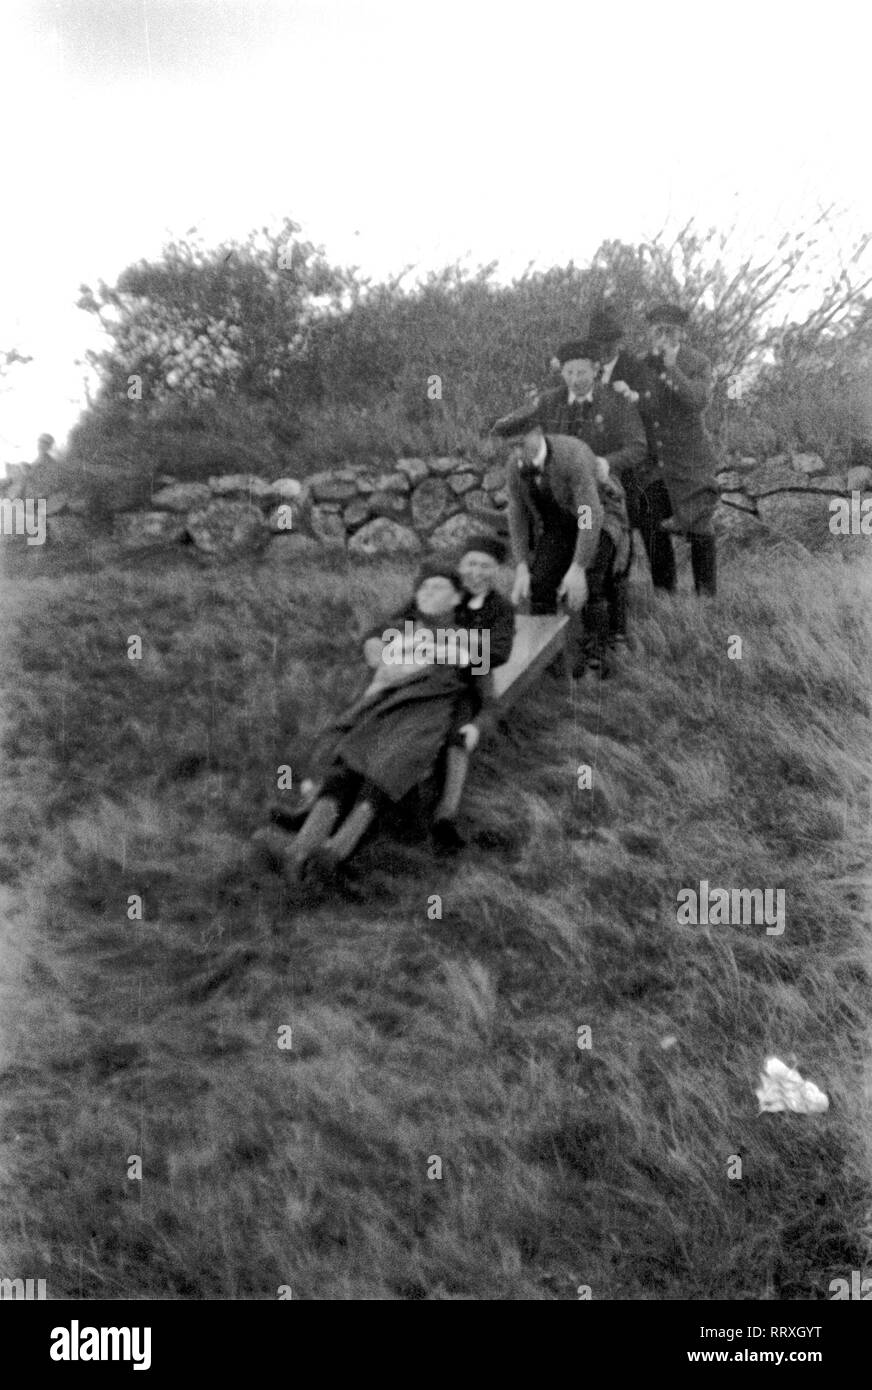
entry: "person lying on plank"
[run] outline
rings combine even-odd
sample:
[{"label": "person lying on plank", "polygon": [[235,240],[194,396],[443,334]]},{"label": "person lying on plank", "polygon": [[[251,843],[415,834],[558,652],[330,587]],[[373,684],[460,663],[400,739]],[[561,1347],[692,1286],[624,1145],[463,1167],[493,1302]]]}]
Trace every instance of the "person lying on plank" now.
[{"label": "person lying on plank", "polygon": [[287,878],[298,879],[308,862],[315,860],[322,869],[331,869],[348,858],[380,812],[430,776],[446,742],[455,729],[462,737],[470,726],[456,723],[460,710],[470,710],[470,687],[475,671],[483,669],[478,646],[458,620],[464,593],[461,581],[450,565],[435,561],[422,569],[415,586],[414,603],[404,610],[380,636],[367,637],[363,653],[374,674],[362,696],[336,722],[331,764],[324,782],[295,839],[272,829],[255,836],[281,864]]},{"label": "person lying on plank", "polygon": [[[506,559],[506,545],[488,534],[468,538],[457,562],[457,572],[464,585],[465,596],[456,614],[457,626],[482,634],[477,650],[489,656],[489,672],[469,684],[466,698],[460,702],[451,733],[435,778],[440,795],[431,820],[431,834],[437,848],[446,852],[457,852],[466,844],[458,831],[456,823],[471,758],[479,739],[478,716],[491,701],[493,685],[490,673],[509,660],[515,635],[515,611],[511,603],[494,587],[499,567]],[[287,831],[299,830],[321,789],[313,780],[302,784],[303,801],[291,810],[286,800],[275,802],[270,811],[273,821]],[[399,672],[400,668],[380,662],[378,672]],[[401,623],[409,615],[403,611],[390,620],[393,625]],[[367,641],[377,635],[374,629]]]},{"label": "person lying on plank", "polygon": [[458,727],[453,731],[447,746],[441,795],[433,816],[432,831],[434,841],[441,850],[454,851],[463,848],[465,842],[457,830],[456,820],[468,772],[471,755],[478,743],[479,733],[475,718],[492,701],[492,672],[509,660],[514,639],[515,614],[511,603],[494,587],[499,567],[507,557],[504,543],[485,535],[471,537],[467,542],[456,566],[467,596],[458,612],[459,623],[471,630],[477,630],[488,635],[489,673],[471,684],[467,699],[470,704],[458,713]]}]

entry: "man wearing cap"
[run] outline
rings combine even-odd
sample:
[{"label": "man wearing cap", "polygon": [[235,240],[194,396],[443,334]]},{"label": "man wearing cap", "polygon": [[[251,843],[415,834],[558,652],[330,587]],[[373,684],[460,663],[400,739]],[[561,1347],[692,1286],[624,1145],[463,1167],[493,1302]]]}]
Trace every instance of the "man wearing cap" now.
[{"label": "man wearing cap", "polygon": [[557,355],[565,385],[542,393],[535,405],[497,422],[492,432],[505,436],[508,431],[516,432],[523,424],[538,422],[549,436],[564,435],[579,439],[591,449],[596,459],[598,490],[604,513],[603,528],[614,544],[614,552],[604,572],[604,594],[608,606],[610,637],[626,641],[626,576],[631,560],[631,537],[622,479],[644,461],[648,449],[643,424],[634,406],[620,395],[603,388],[598,381],[600,346],[590,338],[573,340],[561,345]]},{"label": "man wearing cap", "polygon": [[676,304],[664,303],[653,306],[648,315],[651,351],[646,361],[654,374],[647,408],[651,418],[654,446],[672,504],[674,521],[661,523],[666,528],[685,535],[690,541],[693,579],[697,593],[713,596],[716,591],[716,546],[712,519],[718,496],[714,447],[702,419],[712,395],[712,368],[708,358],[685,343],[688,312]]},{"label": "man wearing cap", "polygon": [[653,586],[671,591],[676,585],[676,570],[672,536],[660,528],[672,515],[672,505],[657,456],[655,424],[651,409],[657,390],[657,378],[649,364],[630,354],[623,346],[623,327],[612,309],[607,306],[594,312],[590,317],[589,336],[598,344],[601,362],[600,381],[603,387],[634,405],[639,413],[646,436],[647,448],[645,459],[621,472],[630,527],[640,532],[649,564]]},{"label": "man wearing cap", "polygon": [[571,673],[579,679],[588,668],[601,676],[607,675],[606,649],[609,629],[606,593],[616,546],[606,525],[597,483],[597,460],[591,449],[581,441],[567,436],[546,434],[538,420],[519,419],[513,424],[501,423],[501,435],[520,439],[520,447],[511,452],[507,466],[508,519],[516,572],[511,601],[516,605],[529,599],[531,614],[554,614],[562,597],[571,615],[566,644]]}]

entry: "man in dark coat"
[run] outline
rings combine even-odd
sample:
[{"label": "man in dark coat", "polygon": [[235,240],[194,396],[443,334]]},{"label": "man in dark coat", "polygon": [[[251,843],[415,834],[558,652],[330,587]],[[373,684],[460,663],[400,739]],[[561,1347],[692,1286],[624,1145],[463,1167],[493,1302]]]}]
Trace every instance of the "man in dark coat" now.
[{"label": "man in dark coat", "polygon": [[672,505],[657,455],[655,422],[652,407],[657,388],[657,377],[651,366],[628,352],[623,345],[623,327],[612,310],[606,306],[590,316],[589,336],[598,344],[601,367],[600,380],[603,387],[635,406],[641,418],[647,441],[646,456],[642,461],[622,472],[621,479],[624,489],[630,526],[640,532],[649,564],[653,586],[671,591],[676,587],[676,569],[672,535],[660,528],[672,515]]},{"label": "man in dark coat", "polygon": [[655,305],[648,313],[651,349],[647,362],[654,375],[646,408],[652,421],[653,442],[671,501],[675,521],[663,523],[690,540],[692,570],[696,592],[713,596],[716,591],[716,547],[712,518],[718,498],[715,451],[702,418],[712,396],[712,365],[706,357],[686,344],[687,311],[673,303]]}]

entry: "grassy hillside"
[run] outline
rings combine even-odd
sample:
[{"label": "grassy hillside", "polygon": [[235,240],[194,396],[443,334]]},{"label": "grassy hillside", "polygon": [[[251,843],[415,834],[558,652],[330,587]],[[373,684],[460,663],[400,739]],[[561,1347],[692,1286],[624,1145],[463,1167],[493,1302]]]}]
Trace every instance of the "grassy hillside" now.
[{"label": "grassy hillside", "polygon": [[[574,696],[548,677],[480,756],[467,805],[471,847],[459,862],[434,862],[423,843],[383,836],[364,847],[345,893],[304,900],[240,868],[242,849],[284,762],[306,774],[314,736],[357,687],[357,632],[404,593],[410,573],[390,565],[352,571],[157,568],[21,580],[3,591],[3,751],[0,972],[2,1121],[0,1248],[5,1273],[47,1278],[50,1297],[272,1299],[282,1284],[304,1299],[575,1299],[581,1283],[597,1298],[827,1298],[829,1280],[872,1261],[869,1097],[872,582],[860,563],[826,563],[779,550],[724,566],[721,598],[709,606],[634,590],[638,650],[612,684]],[[780,938],[750,926],[678,927],[676,893],[704,879],[721,886],[785,888],[788,926]],[[798,1067],[831,1095],[826,1116],[758,1115],[754,1087],[770,1051]],[[578,790],[576,768],[594,765],[594,790]],[[143,921],[126,916],[132,894],[143,898]],[[726,658],[731,635],[743,637],[742,660]],[[142,1181],[128,1179],[129,1156],[142,1156]],[[129,636],[142,637],[142,660],[127,659]],[[442,896],[442,920],[427,918],[431,894]],[[728,1178],[730,1155],[742,1156],[742,1179]],[[281,1026],[292,1025],[292,1049],[277,1047]],[[592,1048],[577,1047],[577,1028],[592,1028]]]}]

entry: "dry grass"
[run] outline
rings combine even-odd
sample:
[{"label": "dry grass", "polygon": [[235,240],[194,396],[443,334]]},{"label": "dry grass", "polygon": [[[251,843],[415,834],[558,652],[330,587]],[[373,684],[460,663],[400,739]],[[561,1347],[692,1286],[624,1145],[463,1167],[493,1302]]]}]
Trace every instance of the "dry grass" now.
[{"label": "dry grass", "polygon": [[[393,566],[344,571],[109,571],[10,584],[3,599],[2,990],[3,1273],[47,1278],[50,1297],[272,1299],[281,1284],[306,1299],[574,1299],[582,1282],[599,1298],[827,1298],[829,1279],[868,1262],[870,945],[868,938],[872,597],[864,568],[773,553],[725,567],[721,598],[709,606],[635,590],[639,650],[615,682],[572,699],[549,677],[481,754],[466,807],[473,844],[459,863],[434,863],[424,844],[384,835],[363,848],[347,893],[301,902],[239,868],[242,848],[285,761],[304,774],[315,736],[356,685],[356,632],[404,593],[409,574]],[[717,885],[784,887],[788,927],[781,938],[754,927],[677,927],[676,892],[704,878]],[[753,1087],[769,1051],[797,1064],[832,1097],[827,1116],[758,1115]],[[577,790],[578,763],[595,765],[594,791]],[[127,920],[128,895],[143,897],[144,921]],[[727,636],[743,636],[743,660],[727,660]],[[143,637],[143,660],[127,660],[129,635]],[[429,895],[442,896],[442,920],[427,918]],[[127,1179],[132,1154],[142,1155],[142,1182]],[[575,1046],[579,1025],[592,1027],[592,1049]],[[293,1027],[292,1050],[276,1046],[283,1024]],[[742,1180],[727,1178],[733,1154],[742,1155]],[[432,1155],[442,1158],[442,1180],[427,1179]]]}]

